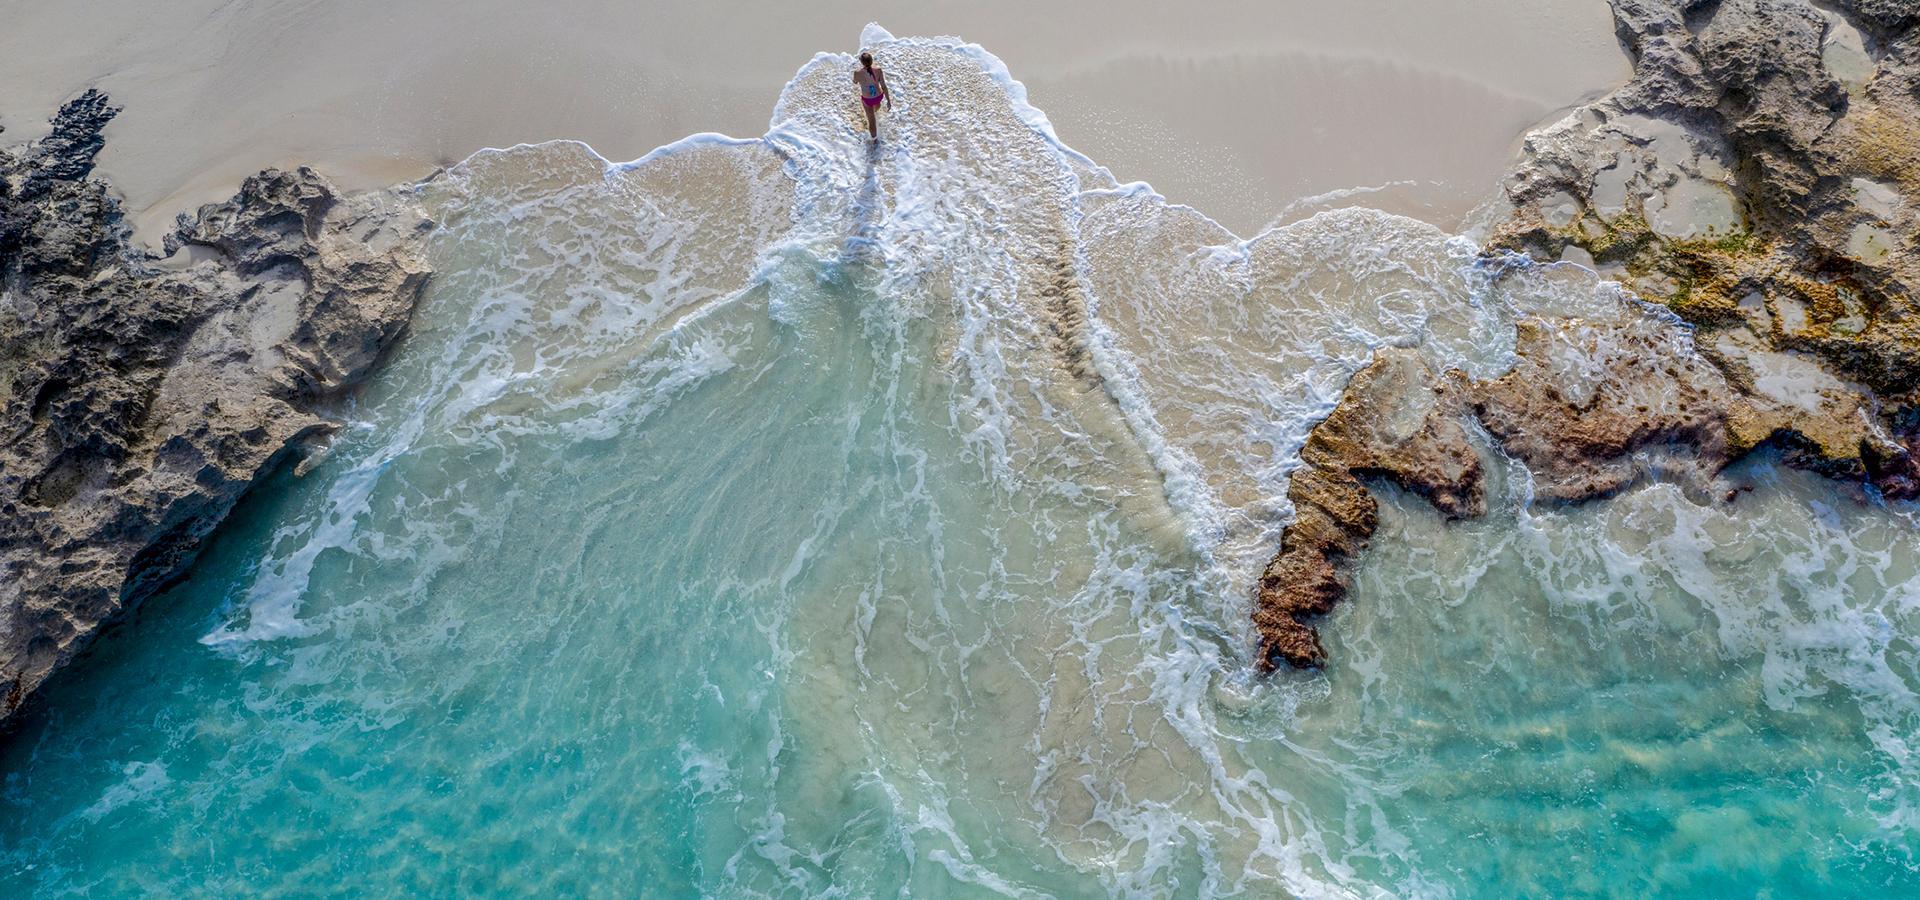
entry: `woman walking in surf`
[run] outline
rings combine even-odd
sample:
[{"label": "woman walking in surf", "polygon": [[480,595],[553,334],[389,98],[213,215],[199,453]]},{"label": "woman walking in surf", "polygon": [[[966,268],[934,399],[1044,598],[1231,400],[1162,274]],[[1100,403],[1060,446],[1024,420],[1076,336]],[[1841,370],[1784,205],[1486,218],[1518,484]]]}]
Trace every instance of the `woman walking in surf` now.
[{"label": "woman walking in surf", "polygon": [[884,99],[891,112],[891,97],[883,70],[875,66],[870,52],[861,52],[859,59],[861,65],[853,72],[853,81],[859,91],[869,129],[871,143],[877,143],[876,109]]}]

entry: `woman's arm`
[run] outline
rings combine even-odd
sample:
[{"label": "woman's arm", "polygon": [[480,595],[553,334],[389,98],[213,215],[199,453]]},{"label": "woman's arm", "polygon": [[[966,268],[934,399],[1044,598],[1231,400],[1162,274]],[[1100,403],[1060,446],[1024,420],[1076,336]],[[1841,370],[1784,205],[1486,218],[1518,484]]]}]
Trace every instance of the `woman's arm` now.
[{"label": "woman's arm", "polygon": [[892,105],[890,89],[885,76],[884,70],[875,68],[876,75],[882,95],[886,100],[888,109],[891,110]]}]

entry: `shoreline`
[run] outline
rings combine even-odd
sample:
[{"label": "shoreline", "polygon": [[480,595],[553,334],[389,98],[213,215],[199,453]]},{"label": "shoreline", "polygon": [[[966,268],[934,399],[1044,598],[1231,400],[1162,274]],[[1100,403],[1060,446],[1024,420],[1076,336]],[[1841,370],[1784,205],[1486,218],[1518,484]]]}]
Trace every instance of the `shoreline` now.
[{"label": "shoreline", "polygon": [[[785,85],[762,138],[690,133],[644,152],[582,136],[483,148],[418,182],[348,194],[311,169],[268,170],[141,247],[97,158],[117,102],[92,89],[64,106],[48,137],[0,152],[0,501],[0,750],[9,754],[7,892],[300,891],[317,882],[555,893],[623,881],[631,892],[1420,893],[1504,885],[1551,896],[1615,886],[1862,891],[1903,878],[1920,767],[1882,736],[1915,731],[1920,548],[1920,160],[1899,150],[1920,105],[1920,11],[1822,13],[1800,1],[1613,0],[1635,78],[1476,162],[1510,167],[1455,234],[1429,221],[1468,177],[1402,178],[1385,160],[1449,142],[1372,145],[1395,133],[1452,133],[1449,84],[1420,94],[1434,120],[1360,111],[1326,127],[1365,182],[1305,195],[1241,222],[1274,198],[1165,149],[1161,134],[1091,145],[987,43],[860,33],[905,92],[874,147],[848,98],[848,52],[816,52]],[[1305,167],[1320,148],[1306,141],[1263,161]],[[1830,49],[1848,27],[1882,60]],[[436,847],[489,847],[480,866]],[[1165,170],[1128,169],[1129,146]]]},{"label": "shoreline", "polygon": [[[615,158],[632,157],[697,132],[761,134],[780,84],[820,48],[850,50],[869,11],[846,4],[807,14],[785,13],[763,33],[740,35],[725,16],[693,9],[584,12],[564,5],[543,17],[501,6],[485,16],[447,3],[390,12],[351,2],[313,10],[272,3],[234,10],[212,2],[165,14],[118,0],[80,14],[60,9],[34,9],[17,21],[21,52],[0,56],[0,112],[9,144],[34,139],[58,104],[92,85],[128,109],[108,130],[99,170],[122,191],[136,241],[153,242],[182,213],[229,197],[244,177],[266,167],[315,166],[346,190],[372,189],[422,177],[484,148],[576,138]],[[1226,4],[1199,21],[1143,4],[1123,4],[1101,20],[1110,33],[1095,48],[1010,3],[941,12],[890,11],[884,24],[899,34],[953,35],[992,48],[1020,77],[1068,143],[1101,160],[1122,181],[1140,180],[1244,234],[1257,230],[1298,198],[1392,181],[1415,182],[1371,197],[1389,210],[1450,226],[1496,189],[1517,138],[1549,116],[1624,82],[1630,71],[1603,3],[1557,0],[1543,9],[1521,3],[1408,11],[1383,1],[1274,13],[1258,4]],[[37,52],[73,42],[107,48],[89,57]],[[1469,52],[1486,39],[1507,43],[1511,59]]]}]

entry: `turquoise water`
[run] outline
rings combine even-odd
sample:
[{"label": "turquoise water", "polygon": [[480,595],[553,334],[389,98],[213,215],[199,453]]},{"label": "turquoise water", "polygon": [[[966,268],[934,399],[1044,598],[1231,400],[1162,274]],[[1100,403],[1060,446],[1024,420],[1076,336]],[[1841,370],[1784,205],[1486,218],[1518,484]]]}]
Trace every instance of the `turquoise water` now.
[{"label": "turquoise water", "polygon": [[837,93],[846,60],[823,56],[788,85],[766,141],[701,139],[622,167],[565,142],[481,154],[424,187],[438,273],[402,352],[355,406],[329,457],[303,478],[284,475],[244,504],[193,572],[61,678],[0,754],[0,893],[10,896],[273,893],[798,896],[1161,896],[1886,895],[1915,885],[1920,547],[1915,515],[1756,458],[1728,475],[1749,489],[1730,502],[1659,483],[1576,509],[1530,504],[1525,472],[1498,461],[1492,514],[1453,525],[1390,490],[1350,602],[1327,620],[1328,672],[1249,676],[1247,596],[1280,526],[1299,442],[1373,348],[1395,343],[1482,375],[1510,359],[1514,317],[1639,317],[1639,309],[1583,269],[1481,266],[1469,241],[1371,210],[1328,213],[1246,242],[1059,147],[992,58],[972,47],[868,36],[915,85],[877,152],[859,148]]}]

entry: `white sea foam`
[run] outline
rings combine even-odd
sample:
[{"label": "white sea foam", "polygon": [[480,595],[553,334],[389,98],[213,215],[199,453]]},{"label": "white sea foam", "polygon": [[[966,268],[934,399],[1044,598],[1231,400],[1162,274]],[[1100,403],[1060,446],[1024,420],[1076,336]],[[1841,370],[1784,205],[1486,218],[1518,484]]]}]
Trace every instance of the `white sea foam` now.
[{"label": "white sea foam", "polygon": [[171,783],[166,766],[158,761],[127,763],[122,770],[125,778],[108,789],[98,801],[81,812],[81,817],[91,823],[96,823],[106,816],[131,804],[150,802]]},{"label": "white sea foam", "polygon": [[[203,639],[224,646],[314,637],[368,614],[321,592],[334,559],[395,570],[385,617],[436,603],[442,579],[487,595],[470,543],[510,557],[530,517],[517,503],[554,503],[552,530],[588,535],[529,577],[584,634],[555,633],[606,653],[625,617],[688,617],[688,645],[738,638],[754,651],[735,676],[668,671],[658,704],[689,703],[742,732],[671,736],[672,780],[703,815],[702,888],[720,894],[889,893],[920,881],[1003,893],[1437,895],[1451,890],[1460,822],[1501,829],[1500,776],[1478,763],[1566,726],[1527,703],[1568,696],[1556,666],[1603,683],[1647,671],[1702,678],[1684,652],[1618,662],[1616,641],[1699,647],[1667,627],[1708,615],[1729,668],[1758,661],[1757,691],[1770,714],[1817,716],[1815,699],[1843,692],[1883,773],[1868,803],[1886,829],[1912,828],[1912,676],[1900,644],[1916,625],[1911,533],[1858,509],[1803,522],[1811,487],[1763,512],[1791,541],[1659,485],[1584,511],[1536,510],[1519,471],[1489,521],[1443,528],[1421,507],[1388,499],[1379,550],[1328,631],[1338,663],[1325,678],[1248,676],[1250,588],[1291,514],[1285,488],[1307,434],[1379,347],[1416,346],[1431,364],[1487,378],[1512,364],[1514,319],[1614,320],[1647,312],[1589,271],[1495,258],[1424,223],[1368,210],[1327,211],[1244,238],[1137,183],[1125,185],[1062,143],[997,57],[956,39],[899,39],[872,25],[861,36],[903,87],[874,150],[846,94],[850,55],[820,53],[785,86],[764,138],[697,135],[622,164],[564,141],[478,153],[426,190],[443,222],[438,277],[386,396],[384,424],[350,440],[267,550],[241,601],[246,615]],[[1700,764],[1712,754],[1658,747],[1623,714],[1598,711],[1610,757],[1582,747],[1525,758],[1569,784],[1597,766]],[[645,595],[571,609],[624,586],[594,584],[601,525],[633,506],[668,524],[623,572]],[[1743,551],[1779,574],[1757,594],[1717,555]],[[1689,708],[1737,702],[1748,681],[1729,684],[1675,701]],[[303,659],[302,686],[351,675],[339,660]],[[1476,694],[1476,669],[1509,679],[1512,696]],[[1559,357],[1570,383],[1598,362],[1583,351]],[[1512,701],[1512,721],[1468,720]]]}]

